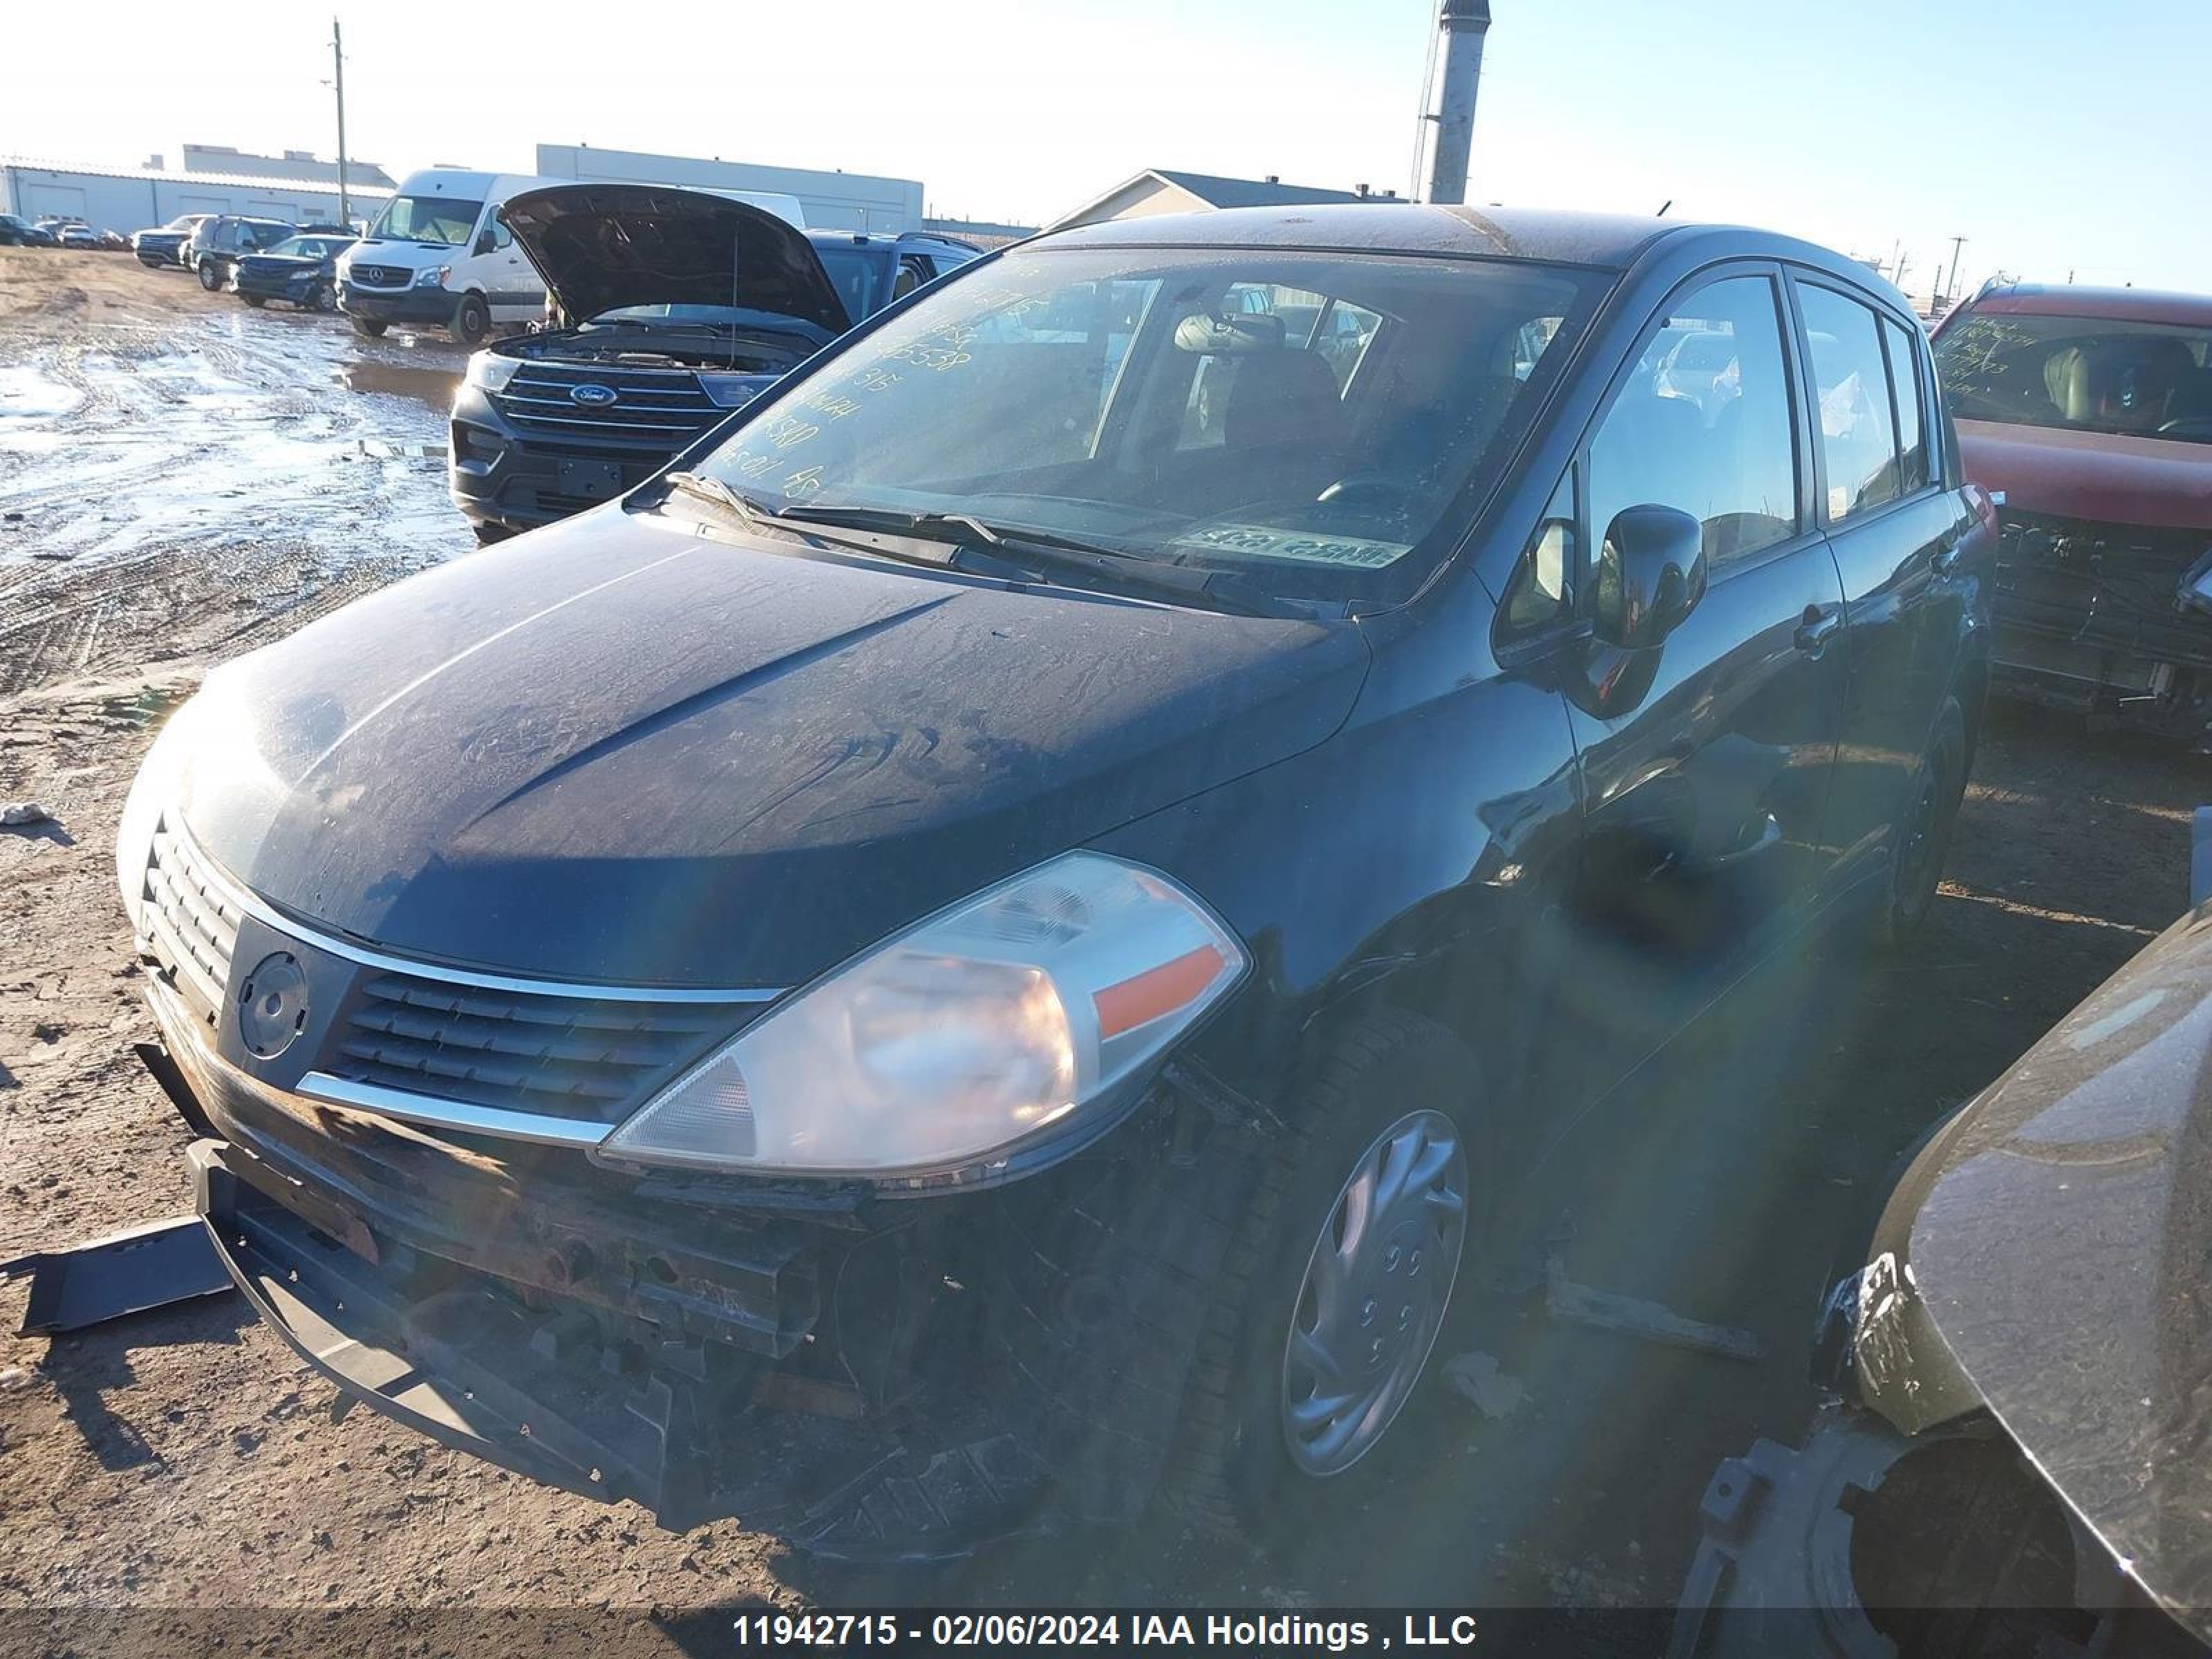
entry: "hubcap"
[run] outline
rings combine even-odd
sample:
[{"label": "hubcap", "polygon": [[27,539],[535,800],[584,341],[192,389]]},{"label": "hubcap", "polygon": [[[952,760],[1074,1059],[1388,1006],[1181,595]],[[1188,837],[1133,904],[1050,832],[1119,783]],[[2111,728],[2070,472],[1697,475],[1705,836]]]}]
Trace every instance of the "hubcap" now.
[{"label": "hubcap", "polygon": [[1436,1339],[1453,1288],[1466,1222],[1468,1182],[1465,1153],[1455,1126],[1440,1113],[1422,1110],[1402,1118],[1372,1141],[1356,1162],[1318,1231],[1291,1316],[1283,1370],[1282,1422],[1291,1462],[1309,1474],[1328,1477],[1352,1467],[1380,1439],[1410,1395]]}]

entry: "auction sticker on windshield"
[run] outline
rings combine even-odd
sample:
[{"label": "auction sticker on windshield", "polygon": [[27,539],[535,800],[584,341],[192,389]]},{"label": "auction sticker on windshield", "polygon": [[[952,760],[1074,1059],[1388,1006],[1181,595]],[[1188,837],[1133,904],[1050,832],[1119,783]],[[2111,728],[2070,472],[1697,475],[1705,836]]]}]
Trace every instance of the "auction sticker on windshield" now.
[{"label": "auction sticker on windshield", "polygon": [[1210,526],[1177,538],[1170,545],[1180,549],[1299,561],[1319,564],[1370,569],[1387,567],[1410,551],[1410,544],[1341,536],[1323,536],[1252,525],[1228,524]]}]

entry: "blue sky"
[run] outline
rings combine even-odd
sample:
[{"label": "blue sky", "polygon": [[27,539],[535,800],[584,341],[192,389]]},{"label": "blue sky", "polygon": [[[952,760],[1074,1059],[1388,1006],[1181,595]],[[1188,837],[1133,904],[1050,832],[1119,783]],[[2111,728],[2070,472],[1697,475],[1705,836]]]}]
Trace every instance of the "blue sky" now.
[{"label": "blue sky", "polygon": [[[428,0],[386,0],[346,10],[353,149],[397,169],[443,161],[526,169],[538,139],[920,176],[939,211],[1045,219],[1147,164],[1406,189],[1432,8],[1427,0],[968,0],[532,5],[496,37],[459,27],[460,8]],[[1965,234],[1964,283],[2000,269],[2027,276],[2212,289],[2212,222],[2198,179],[2212,134],[2203,81],[2212,60],[2212,0],[1494,0],[1470,192],[1476,199],[1650,212],[1671,197],[1676,215],[1759,222],[1883,259],[1902,241],[1916,290]],[[0,113],[0,152],[133,162],[189,139],[261,149],[332,147],[323,8],[233,10],[128,0],[107,6],[28,6],[9,21],[11,88]]]}]

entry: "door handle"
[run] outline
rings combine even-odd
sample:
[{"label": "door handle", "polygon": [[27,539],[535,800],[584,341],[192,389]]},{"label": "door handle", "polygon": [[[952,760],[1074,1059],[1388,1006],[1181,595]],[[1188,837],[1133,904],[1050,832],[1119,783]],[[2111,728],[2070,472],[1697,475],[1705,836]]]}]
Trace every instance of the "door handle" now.
[{"label": "door handle", "polygon": [[1794,642],[1796,648],[1811,655],[1820,656],[1828,642],[1842,628],[1843,617],[1839,609],[1808,605],[1794,635]]},{"label": "door handle", "polygon": [[1936,546],[1930,556],[1930,567],[1938,574],[1948,574],[1956,565],[1960,556],[1961,538],[1948,537]]}]

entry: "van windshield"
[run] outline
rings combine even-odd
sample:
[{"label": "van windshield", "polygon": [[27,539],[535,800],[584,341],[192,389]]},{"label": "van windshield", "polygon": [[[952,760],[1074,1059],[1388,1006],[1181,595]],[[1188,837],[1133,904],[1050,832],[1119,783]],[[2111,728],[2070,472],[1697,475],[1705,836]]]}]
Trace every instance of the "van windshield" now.
[{"label": "van windshield", "polygon": [[1255,249],[1032,249],[940,286],[884,326],[763,403],[699,468],[763,507],[970,515],[999,529],[1072,538],[1152,562],[1235,572],[1283,597],[1407,597],[1463,532],[1548,392],[1610,279],[1586,271],[1520,262],[1422,258]]},{"label": "van windshield", "polygon": [[401,195],[392,198],[371,232],[371,240],[381,239],[458,246],[466,243],[482,210],[483,204],[443,198]]}]

